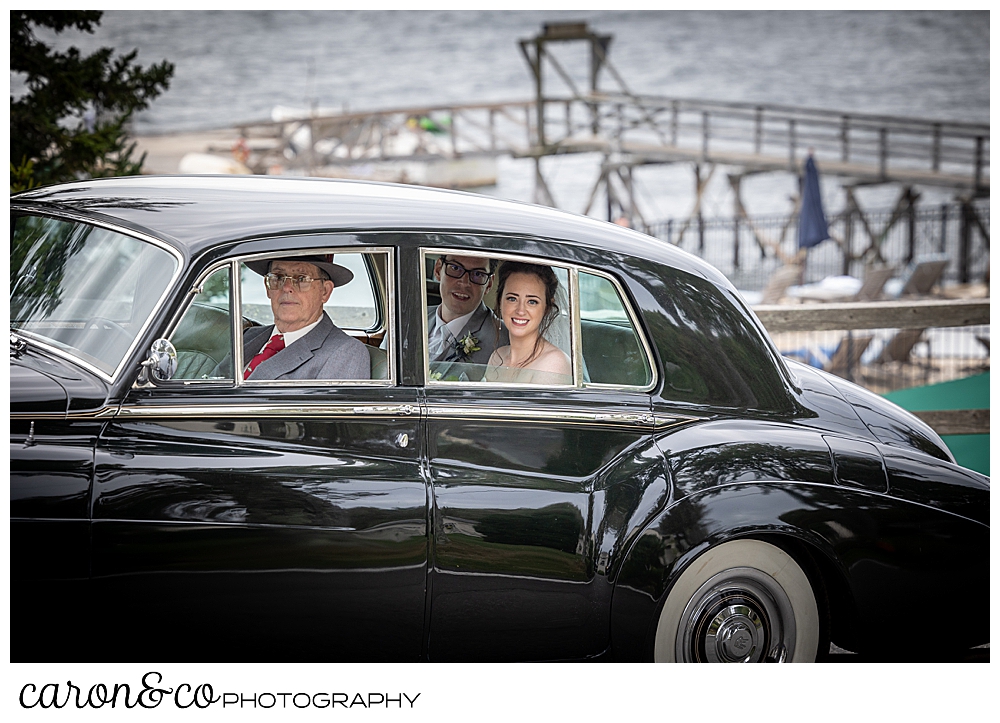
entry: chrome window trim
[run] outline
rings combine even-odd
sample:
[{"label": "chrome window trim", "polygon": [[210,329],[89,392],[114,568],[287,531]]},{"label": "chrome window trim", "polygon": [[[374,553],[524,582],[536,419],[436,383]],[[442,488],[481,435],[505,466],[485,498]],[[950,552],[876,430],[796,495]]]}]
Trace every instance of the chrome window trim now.
[{"label": "chrome window trim", "polygon": [[240,258],[234,258],[227,261],[230,266],[231,334],[234,385],[238,387],[242,380],[240,370],[243,370],[246,364],[243,359],[242,319],[243,321],[242,286],[240,272]]},{"label": "chrome window trim", "polygon": [[[420,246],[421,297],[422,359],[425,386],[436,388],[462,388],[517,389],[540,389],[563,390],[590,388],[601,390],[651,393],[658,386],[658,371],[652,351],[630,298],[616,277],[608,273],[579,263],[530,255],[483,249],[432,247]],[[573,352],[572,360],[574,383],[564,385],[546,384],[490,382],[484,381],[472,382],[434,380],[429,378],[430,366],[428,346],[429,335],[427,293],[426,259],[428,255],[440,256],[445,254],[466,255],[480,255],[486,258],[537,263],[565,269],[569,279],[570,323],[570,340]],[[651,382],[646,386],[592,383],[583,380],[583,362],[578,275],[582,271],[608,280],[616,290],[634,332],[637,336],[651,372]],[[479,237],[494,237],[480,234]]]},{"label": "chrome window trim", "polygon": [[[344,403],[336,404],[222,404],[215,402],[204,404],[124,405],[120,408],[108,406],[94,411],[73,413],[11,414],[11,420],[89,420],[115,418],[123,421],[188,418],[349,418],[369,417],[374,418],[399,417],[420,418],[421,406],[417,404]],[[477,420],[490,421],[498,419],[608,427],[623,427],[659,430],[698,421],[699,417],[645,413],[618,413],[586,412],[570,408],[526,408],[518,407],[498,409],[491,405],[460,406],[451,404],[431,404],[426,406],[428,418],[443,420],[451,419],[464,421]]]},{"label": "chrome window trim", "polygon": [[[382,279],[378,272],[378,267],[367,258],[365,264],[370,286],[375,296],[388,300],[390,291],[386,286],[394,278]],[[375,326],[369,329],[363,330],[367,333],[376,331],[384,325],[387,335],[392,327],[388,323],[389,314],[394,313],[390,305],[387,310],[376,307],[376,315]],[[386,271],[387,276],[392,268],[396,249],[393,245],[389,247],[362,247],[371,250],[384,248],[387,256]]]},{"label": "chrome window trim", "polygon": [[109,221],[95,219],[86,215],[70,211],[45,209],[41,210],[33,206],[26,206],[15,202],[11,204],[11,212],[21,212],[25,215],[48,217],[79,223],[107,230],[148,243],[166,251],[174,257],[177,263],[175,270],[165,289],[140,327],[118,366],[109,374],[90,363],[38,337],[29,331],[19,329],[16,333],[30,340],[44,350],[84,368],[110,384],[114,384],[123,373],[130,358],[135,352],[152,323],[157,316],[185,270],[185,260],[182,252],[159,238]]},{"label": "chrome window trim", "polygon": [[331,380],[292,379],[280,380],[246,380],[238,379],[236,387],[241,388],[257,389],[266,388],[281,388],[285,389],[298,388],[316,389],[320,388],[355,387],[390,387],[395,386],[395,379],[353,379]]},{"label": "chrome window trim", "polygon": [[[264,387],[303,388],[354,386],[389,387],[396,385],[396,361],[391,351],[395,319],[395,284],[383,289],[381,283],[375,291],[382,290],[386,295],[385,304],[388,309],[387,314],[381,309],[376,310],[380,319],[387,319],[386,335],[389,339],[387,353],[387,379],[304,380],[243,380],[241,375],[234,370],[244,369],[242,334],[242,285],[240,281],[240,266],[249,259],[270,258],[275,255],[265,253],[240,256],[217,262],[206,268],[189,291],[191,298],[171,321],[166,338],[170,338],[191,306],[197,291],[207,278],[220,269],[230,266],[231,339],[236,340],[233,350],[234,378],[169,380],[156,387],[175,389],[179,387],[209,385],[215,386],[260,388]],[[390,279],[395,278],[395,261],[394,248],[386,246],[363,246],[359,247],[322,247],[315,249],[303,249],[317,253],[369,254],[382,253],[386,258],[386,273]],[[371,278],[371,268],[366,264],[370,282],[374,288],[376,281]],[[233,313],[233,309],[239,309],[241,313]]]},{"label": "chrome window trim", "polygon": [[[574,373],[574,379],[578,380],[581,387],[586,385],[583,372],[584,368],[582,349],[582,330],[579,306],[579,268],[573,267],[570,271],[570,311],[571,337],[574,341],[572,350],[573,354],[572,361]],[[581,343],[576,343],[577,339]]]},{"label": "chrome window trim", "polygon": [[303,417],[334,418],[356,418],[360,416],[380,417],[419,417],[420,407],[415,404],[360,403],[348,402],[336,404],[323,403],[311,404],[221,404],[213,402],[206,404],[122,405],[115,417],[122,420],[166,418],[256,418],[260,417],[273,418]]},{"label": "chrome window trim", "polygon": [[[393,351],[395,322],[395,302],[396,286],[393,282],[385,290],[386,296],[384,303],[387,308],[385,337],[389,339],[386,350],[387,362],[387,379],[304,380],[242,380],[242,374],[236,373],[236,386],[254,388],[281,387],[308,387],[306,388],[353,386],[389,387],[396,386],[397,370]],[[395,280],[395,246],[336,246],[302,249],[314,253],[370,254],[381,253],[386,256],[386,274],[389,280]],[[260,258],[270,258],[275,256],[274,252],[244,256],[232,259],[234,264]],[[236,338],[240,341],[234,352],[234,358],[239,355],[240,366],[235,368],[244,369],[242,354],[242,328]],[[308,234],[299,236],[279,238],[307,238],[311,236],[328,236],[337,234]],[[374,287],[376,282],[371,279],[371,269],[368,267],[370,284]],[[281,251],[294,254],[295,249]],[[382,317],[382,310],[378,310],[379,316]]]}]

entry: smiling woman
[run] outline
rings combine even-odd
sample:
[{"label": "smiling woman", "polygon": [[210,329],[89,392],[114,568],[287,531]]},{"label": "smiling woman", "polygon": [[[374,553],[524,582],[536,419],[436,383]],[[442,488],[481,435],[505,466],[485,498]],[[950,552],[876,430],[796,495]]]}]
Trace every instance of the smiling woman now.
[{"label": "smiling woman", "polygon": [[572,384],[572,369],[570,357],[545,336],[560,313],[555,299],[560,283],[550,266],[509,261],[501,265],[498,277],[497,312],[510,334],[510,344],[497,349],[491,358],[484,377],[485,381],[515,381],[527,383]]}]

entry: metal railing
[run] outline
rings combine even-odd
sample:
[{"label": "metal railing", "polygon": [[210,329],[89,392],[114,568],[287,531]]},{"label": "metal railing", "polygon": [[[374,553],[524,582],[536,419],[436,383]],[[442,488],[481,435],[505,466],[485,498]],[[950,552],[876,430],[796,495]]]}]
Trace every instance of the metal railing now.
[{"label": "metal railing", "polygon": [[[952,203],[934,207],[913,209],[901,215],[888,211],[839,213],[829,217],[830,232],[843,243],[829,240],[809,250],[801,283],[817,281],[829,275],[851,275],[862,280],[872,254],[866,254],[875,234],[882,264],[901,269],[914,258],[933,253],[946,253],[953,259],[942,275],[944,283],[972,283],[988,280],[990,207],[984,200],[971,204]],[[771,275],[783,262],[775,252],[782,248],[785,256],[795,256],[797,234],[797,216],[774,215],[749,218],[695,218],[689,224],[676,220],[657,221],[643,231],[702,257],[718,268],[740,289],[755,291],[762,289]],[[848,250],[843,241],[853,239]]]}]

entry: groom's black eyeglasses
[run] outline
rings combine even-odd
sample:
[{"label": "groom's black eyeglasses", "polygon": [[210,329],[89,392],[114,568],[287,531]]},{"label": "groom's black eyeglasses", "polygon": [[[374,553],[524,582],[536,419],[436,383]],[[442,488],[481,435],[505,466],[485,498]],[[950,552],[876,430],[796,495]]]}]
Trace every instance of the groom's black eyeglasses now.
[{"label": "groom's black eyeglasses", "polygon": [[452,278],[459,279],[467,273],[471,282],[477,285],[485,285],[493,274],[480,269],[467,269],[457,262],[451,261],[445,261],[443,265],[446,275]]}]

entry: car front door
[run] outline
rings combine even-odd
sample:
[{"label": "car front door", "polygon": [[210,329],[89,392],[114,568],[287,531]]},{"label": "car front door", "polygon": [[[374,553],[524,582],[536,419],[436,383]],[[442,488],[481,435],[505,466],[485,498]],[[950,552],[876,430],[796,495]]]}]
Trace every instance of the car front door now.
[{"label": "car front door", "polygon": [[[252,276],[238,260],[219,265],[200,277],[195,296],[171,332],[181,361],[180,379],[134,387],[98,442],[93,507],[93,580],[101,598],[102,636],[114,638],[115,648],[146,657],[186,658],[209,649],[214,657],[247,660],[418,660],[422,650],[427,548],[425,487],[420,468],[418,391],[397,386],[392,358],[394,313],[392,249],[365,249],[375,297],[375,318],[367,332],[387,333],[388,354],[371,351],[373,373],[381,365],[387,379],[246,382],[221,355],[239,350],[229,340],[240,338],[246,314],[229,314],[250,292],[242,286]],[[346,329],[349,310],[332,310],[335,323]],[[353,283],[366,283],[359,271]]]}]

